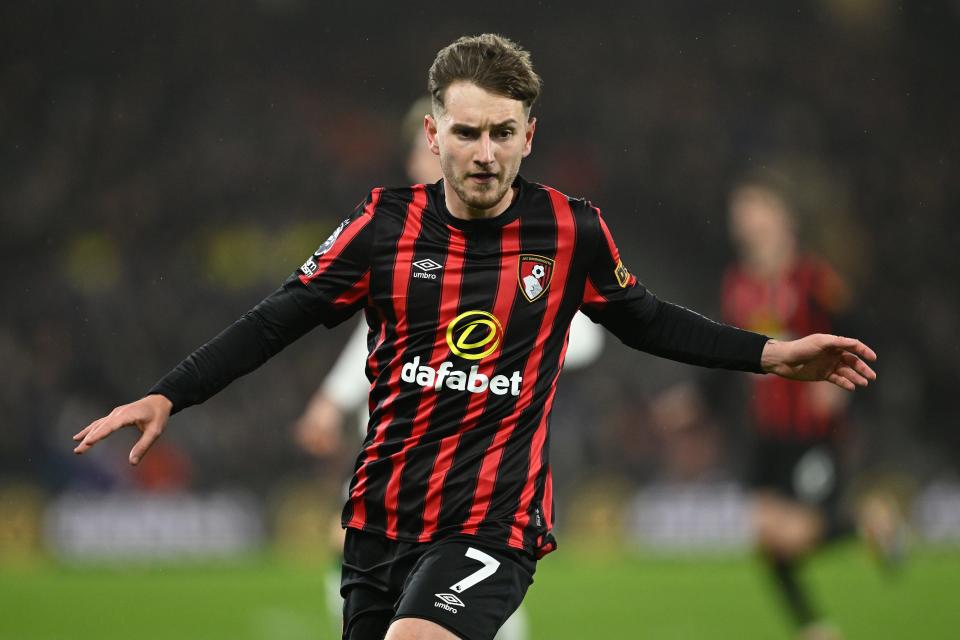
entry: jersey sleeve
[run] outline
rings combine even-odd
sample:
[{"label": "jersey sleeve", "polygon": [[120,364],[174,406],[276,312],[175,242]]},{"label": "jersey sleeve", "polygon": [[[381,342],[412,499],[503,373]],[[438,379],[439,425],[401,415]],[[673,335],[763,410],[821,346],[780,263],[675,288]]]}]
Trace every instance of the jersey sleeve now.
[{"label": "jersey sleeve", "polygon": [[378,192],[375,191],[359,205],[352,215],[342,222],[316,252],[275,291],[226,329],[195,351],[153,386],[147,393],[165,395],[173,404],[172,413],[205,401],[236,379],[252,371],[319,324],[333,326],[340,323],[362,306],[369,284],[369,250],[372,240],[372,218]]},{"label": "jersey sleeve", "polygon": [[616,244],[599,210],[591,207],[594,215],[595,245],[594,255],[589,264],[581,309],[592,320],[603,325],[628,346],[658,356],[695,365],[761,373],[760,356],[769,337],[716,322],[684,307],[660,300],[631,274],[622,261]]}]

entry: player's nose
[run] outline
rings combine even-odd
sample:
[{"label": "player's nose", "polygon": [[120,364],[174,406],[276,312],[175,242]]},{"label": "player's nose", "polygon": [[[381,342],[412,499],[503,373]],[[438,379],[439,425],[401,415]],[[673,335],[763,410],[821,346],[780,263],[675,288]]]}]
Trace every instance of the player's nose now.
[{"label": "player's nose", "polygon": [[480,164],[486,165],[490,164],[494,161],[492,141],[489,132],[483,132],[478,141],[478,147],[476,161]]}]

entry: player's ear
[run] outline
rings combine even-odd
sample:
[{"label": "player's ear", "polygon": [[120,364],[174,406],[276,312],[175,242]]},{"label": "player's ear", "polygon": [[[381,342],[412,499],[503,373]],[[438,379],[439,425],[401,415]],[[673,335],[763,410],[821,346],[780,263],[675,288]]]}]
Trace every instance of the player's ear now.
[{"label": "player's ear", "polygon": [[524,146],[522,157],[526,157],[532,152],[532,142],[536,127],[536,117],[530,117],[526,126]]},{"label": "player's ear", "polygon": [[424,116],[424,129],[429,148],[434,155],[439,155],[438,133],[437,124],[432,114],[428,114]]}]

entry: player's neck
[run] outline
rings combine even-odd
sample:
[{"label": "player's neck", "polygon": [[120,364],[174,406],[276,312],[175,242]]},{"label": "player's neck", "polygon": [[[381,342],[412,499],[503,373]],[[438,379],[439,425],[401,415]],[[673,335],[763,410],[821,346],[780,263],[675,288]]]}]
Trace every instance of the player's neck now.
[{"label": "player's neck", "polygon": [[765,279],[778,279],[791,269],[797,258],[796,248],[792,245],[782,247],[776,251],[767,250],[748,256],[745,262],[749,271],[757,277]]},{"label": "player's neck", "polygon": [[471,207],[461,200],[457,194],[451,189],[444,189],[445,204],[448,210],[453,217],[464,220],[471,220],[488,219],[496,217],[505,212],[510,206],[518,191],[517,187],[513,186],[507,192],[501,200],[492,207],[481,209]]}]

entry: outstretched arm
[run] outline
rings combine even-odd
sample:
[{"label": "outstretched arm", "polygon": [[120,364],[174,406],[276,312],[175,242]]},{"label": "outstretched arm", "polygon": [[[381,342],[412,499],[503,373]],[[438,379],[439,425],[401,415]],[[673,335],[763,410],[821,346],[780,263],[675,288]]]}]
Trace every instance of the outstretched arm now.
[{"label": "outstretched arm", "polygon": [[106,416],[91,423],[73,437],[80,442],[73,451],[81,455],[99,441],[123,427],[133,426],[140,430],[141,435],[129,456],[130,463],[136,465],[164,429],[171,414],[204,401],[241,376],[252,371],[316,325],[318,319],[305,312],[296,302],[290,288],[282,287],[210,341],[198,349],[150,389],[144,398],[116,408]]},{"label": "outstretched arm", "polygon": [[797,340],[781,342],[762,335],[713,321],[686,308],[658,299],[630,274],[620,260],[619,252],[600,214],[596,211],[600,241],[587,280],[581,309],[593,320],[602,324],[628,346],[659,356],[691,364],[761,373],[772,373],[787,378],[805,381],[826,380],[846,390],[866,385],[877,376],[865,361],[873,362],[877,355],[859,340],[823,334],[813,334]]},{"label": "outstretched arm", "polygon": [[853,391],[857,386],[866,387],[869,382],[876,379],[876,374],[866,361],[873,362],[877,357],[874,351],[857,339],[825,334],[814,334],[792,341],[779,341],[771,339],[765,345],[761,355],[761,366],[764,372],[773,373],[786,378],[804,381],[826,380],[846,390]]},{"label": "outstretched arm", "polygon": [[353,215],[343,221],[320,248],[272,294],[209,342],[198,349],[150,389],[144,398],[116,408],[108,415],[88,425],[73,437],[79,443],[73,451],[81,455],[99,441],[125,426],[136,426],[142,434],[129,455],[130,464],[137,464],[164,429],[170,415],[189,406],[205,401],[239,377],[252,371],[317,325],[335,326],[355,313],[363,304],[369,285],[369,261],[373,233],[372,216],[381,191],[375,190],[354,211]]}]

